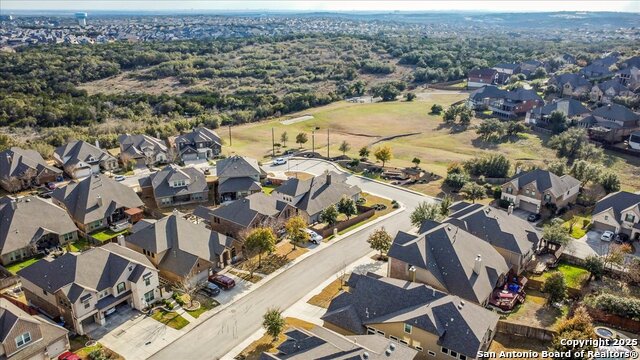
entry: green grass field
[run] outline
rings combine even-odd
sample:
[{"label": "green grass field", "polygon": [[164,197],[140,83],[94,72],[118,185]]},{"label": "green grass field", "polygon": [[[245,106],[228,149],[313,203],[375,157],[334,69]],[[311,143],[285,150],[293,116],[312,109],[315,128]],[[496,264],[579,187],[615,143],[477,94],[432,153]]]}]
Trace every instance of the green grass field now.
[{"label": "green grass field", "polygon": [[557,269],[548,271],[539,276],[532,277],[532,279],[541,281],[545,281],[550,275],[556,271],[559,271],[563,273],[568,287],[576,289],[581,289],[588,277],[589,273],[586,269],[565,263],[561,263]]},{"label": "green grass field", "polygon": [[174,311],[169,312],[162,310],[156,310],[152,316],[152,318],[174,329],[179,330],[188,325],[189,321],[185,319]]},{"label": "green grass field", "polygon": [[31,265],[32,265],[41,259],[42,259],[42,256],[37,256],[32,258],[31,258],[18,262],[14,263],[7,267],[7,270],[14,274],[15,274],[20,270],[21,270]]}]

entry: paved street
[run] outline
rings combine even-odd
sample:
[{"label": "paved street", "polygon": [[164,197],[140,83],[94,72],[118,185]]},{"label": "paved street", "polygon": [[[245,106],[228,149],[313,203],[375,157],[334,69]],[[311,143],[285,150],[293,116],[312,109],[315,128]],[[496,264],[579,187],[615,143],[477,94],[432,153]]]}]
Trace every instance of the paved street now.
[{"label": "paved street", "polygon": [[[417,204],[430,198],[374,181],[349,175],[348,183],[358,185],[365,191],[397,200],[406,206],[407,210],[385,219],[374,226],[366,227],[341,240],[336,242],[306,258],[212,317],[151,357],[155,359],[219,359],[260,328],[263,314],[270,308],[276,307],[285,309],[291,306],[319,285],[347,266],[371,251],[366,241],[369,234],[376,228],[383,226],[393,235],[399,230],[409,230],[411,226],[407,215]],[[333,165],[315,160],[290,160],[289,165],[265,166],[265,170],[280,170],[288,167],[292,170],[305,171],[319,175],[327,169],[335,169]]]}]

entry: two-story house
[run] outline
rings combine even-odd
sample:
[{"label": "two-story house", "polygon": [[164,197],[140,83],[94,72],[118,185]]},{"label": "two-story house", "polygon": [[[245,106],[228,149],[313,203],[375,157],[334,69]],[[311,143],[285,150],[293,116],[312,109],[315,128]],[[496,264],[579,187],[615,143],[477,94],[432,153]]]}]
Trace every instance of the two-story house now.
[{"label": "two-story house", "polygon": [[548,84],[556,86],[558,91],[561,96],[577,98],[579,99],[587,96],[592,86],[590,82],[580,74],[572,73],[563,73],[565,74],[554,75],[549,79]]},{"label": "two-story house", "polygon": [[476,89],[486,85],[492,85],[496,83],[498,77],[498,73],[495,69],[487,68],[481,68],[477,69],[473,69],[469,71],[468,76],[467,87],[470,89]]},{"label": "two-story house", "polygon": [[536,169],[528,172],[521,172],[517,174],[500,187],[502,191],[501,199],[508,201],[516,208],[535,213],[540,213],[545,206],[554,207],[560,209],[575,202],[578,196],[580,189],[580,181],[569,175],[558,176],[547,170]]},{"label": "two-story house", "polygon": [[629,235],[631,239],[640,240],[640,194],[636,194],[624,191],[609,194],[609,195],[597,202],[592,213],[592,219],[595,229],[601,231],[611,231],[615,233],[623,233]]},{"label": "two-story house", "polygon": [[109,227],[118,231],[130,226],[141,218],[143,203],[133,189],[102,174],[87,177],[79,181],[70,182],[68,185],[55,189],[52,194],[53,203],[65,209],[82,232],[88,233]]},{"label": "two-story house", "polygon": [[618,56],[614,54],[615,55],[609,55],[595,60],[590,64],[581,69],[579,73],[591,80],[597,80],[602,79],[613,76],[613,74],[610,69],[611,66],[615,64],[618,60]]},{"label": "two-story house", "polygon": [[521,69],[519,64],[511,63],[502,63],[494,65],[493,69],[497,71],[497,84],[505,84],[509,79],[513,75],[520,73]]},{"label": "two-story house", "polygon": [[357,185],[351,185],[346,183],[346,175],[331,171],[314,177],[310,179],[303,180],[296,178],[289,179],[273,191],[271,196],[283,202],[291,205],[298,210],[298,214],[304,217],[308,223],[313,223],[319,221],[319,216],[322,211],[330,206],[336,205],[344,196],[357,201],[362,191]]},{"label": "two-story house", "polygon": [[174,164],[170,164],[159,171],[139,180],[143,193],[146,189],[151,188],[156,204],[160,208],[195,203],[205,202],[209,200],[209,187],[203,172],[196,168],[192,167],[186,167],[182,168]]},{"label": "two-story house", "polygon": [[169,162],[169,155],[168,148],[162,140],[143,134],[135,135],[125,134],[118,137],[118,141],[120,145],[120,160],[123,164],[134,163],[136,167],[152,166]]},{"label": "two-story house", "polygon": [[388,253],[389,260],[388,273],[389,277],[416,282],[424,283],[434,288],[485,306],[489,301],[494,289],[505,284],[510,269],[506,261],[496,249],[489,243],[459,227],[450,223],[440,223],[429,221],[422,224],[419,235],[399,231],[395,238]]},{"label": "two-story house", "polygon": [[623,85],[627,87],[632,91],[637,90],[640,86],[640,68],[635,66],[631,66],[616,72],[615,78]]},{"label": "two-story house", "polygon": [[62,177],[62,171],[48,164],[37,151],[24,149],[16,147],[12,147],[0,153],[0,187],[9,192],[12,193],[27,189],[33,186],[38,186],[52,182]]},{"label": "two-story house", "polygon": [[79,254],[68,253],[53,260],[42,260],[18,272],[27,301],[52,318],[58,318],[77,333],[82,335],[96,327],[105,325],[109,315],[123,308],[132,308],[143,311],[160,298],[158,272],[145,256],[127,248],[114,243],[109,243],[101,247],[91,249]]},{"label": "two-story house", "polygon": [[616,79],[613,79],[596,84],[592,88],[590,94],[590,99],[592,102],[607,103],[613,103],[614,97],[622,96],[624,97],[632,95],[632,92],[624,85]]},{"label": "two-story house", "polygon": [[420,359],[448,360],[453,359],[467,360],[477,358],[478,352],[488,349],[494,337],[499,317],[496,313],[454,295],[450,295],[423,284],[396,279],[375,277],[375,275],[362,275],[353,273],[348,282],[348,290],[342,292],[332,300],[325,314],[322,318],[324,327],[344,335],[377,335],[398,343],[401,346],[407,346],[417,350]]},{"label": "two-story house", "polygon": [[526,60],[522,62],[519,64],[520,68],[520,72],[526,76],[527,78],[531,78],[531,75],[535,73],[535,71],[539,68],[544,68],[544,63],[538,60],[532,59],[530,60]]},{"label": "two-story house", "polygon": [[553,112],[559,112],[565,115],[569,123],[570,122],[577,122],[589,115],[590,110],[583,105],[580,101],[573,99],[560,99],[539,107],[535,108],[526,113],[525,123],[538,126],[545,127],[549,126],[549,120]]},{"label": "two-story house", "polygon": [[542,235],[531,223],[502,209],[480,204],[471,204],[464,202],[459,202],[452,205],[450,209],[451,214],[443,222],[452,224],[479,238],[492,245],[503,257],[514,274],[522,274],[540,244]]},{"label": "two-story house", "polygon": [[202,127],[195,127],[191,132],[179,135],[174,140],[177,155],[183,162],[201,159],[210,159],[218,156],[221,152],[222,142],[219,136],[215,131]]},{"label": "two-story house", "polygon": [[0,198],[0,263],[5,266],[14,262],[22,260],[33,256],[48,249],[59,247],[78,239],[78,229],[65,210],[51,203],[37,197],[28,196],[16,198],[4,197]]},{"label": "two-story house", "polygon": [[93,174],[98,174],[101,170],[112,171],[118,169],[119,165],[117,159],[98,147],[83,141],[74,141],[55,149],[53,156],[56,163],[59,167],[63,168],[66,174],[75,179],[87,177]]},{"label": "two-story house", "polygon": [[9,360],[38,359],[53,359],[65,352],[69,349],[68,331],[63,328],[43,319],[39,316],[31,315],[8,300],[3,298],[0,298],[0,339],[0,358]]},{"label": "two-story house", "polygon": [[193,285],[205,282],[212,271],[218,271],[231,263],[241,249],[241,245],[232,238],[208,229],[202,224],[196,224],[183,218],[185,216],[174,209],[173,214],[156,221],[152,220],[144,220],[137,224],[133,233],[125,239],[127,247],[145,256],[159,269],[161,277],[173,283],[186,282]]},{"label": "two-story house", "polygon": [[492,111],[495,116],[506,119],[510,119],[525,115],[529,110],[541,106],[545,103],[540,96],[533,90],[517,89],[513,91],[503,90],[490,85],[481,87],[470,94],[466,105],[471,109],[480,111],[488,109]]},{"label": "two-story house", "polygon": [[584,120],[592,120],[583,127],[588,128],[588,132],[591,139],[602,142],[611,143],[620,143],[632,133],[640,129],[640,115],[634,112],[625,106],[617,104],[607,104],[595,109],[592,113],[592,117]]},{"label": "two-story house", "polygon": [[217,188],[218,198],[221,203],[238,199],[262,190],[260,183],[262,177],[266,175],[255,159],[236,155],[216,162],[216,174],[218,178],[218,184]]}]

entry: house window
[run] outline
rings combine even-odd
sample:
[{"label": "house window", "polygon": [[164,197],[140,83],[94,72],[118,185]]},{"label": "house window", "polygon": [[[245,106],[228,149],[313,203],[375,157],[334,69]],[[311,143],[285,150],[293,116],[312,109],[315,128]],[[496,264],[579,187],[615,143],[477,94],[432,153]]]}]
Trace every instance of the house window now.
[{"label": "house window", "polygon": [[436,353],[430,350],[428,350],[428,354],[433,357],[437,356],[436,355]]},{"label": "house window", "polygon": [[144,282],[145,286],[150,286],[151,284],[151,276],[150,276],[146,278],[145,277]]},{"label": "house window", "polygon": [[410,345],[408,344],[410,343],[406,340],[399,340],[400,343],[406,346]]},{"label": "house window", "polygon": [[452,350],[450,352],[450,356],[456,358],[457,358],[458,354],[458,353]]},{"label": "house window", "polygon": [[367,333],[368,335],[372,335],[376,333],[375,329],[370,327],[367,327]]},{"label": "house window", "polygon": [[461,360],[465,360],[468,358],[464,355],[460,354],[459,359]]},{"label": "house window", "polygon": [[385,336],[385,333],[383,331],[377,330],[376,332],[378,335]]},{"label": "house window", "polygon": [[43,289],[43,293],[46,297],[48,295],[47,291]]},{"label": "house window", "polygon": [[635,220],[635,215],[629,213],[625,215],[625,221],[628,222],[632,222],[632,224]]},{"label": "house window", "polygon": [[405,323],[404,326],[404,332],[410,334],[412,333],[412,325],[408,324]]},{"label": "house window", "polygon": [[390,334],[389,339],[390,339],[394,341],[398,341],[398,338],[394,336],[391,336]]},{"label": "house window", "polygon": [[422,352],[423,350],[424,349],[420,346],[416,346],[415,349],[418,351]]},{"label": "house window", "polygon": [[161,204],[165,204],[164,205],[172,203],[171,202],[171,198],[167,197],[168,198],[162,198],[161,200]]},{"label": "house window", "polygon": [[29,332],[26,332],[15,338],[15,341],[18,348],[23,346],[31,342],[31,336]]},{"label": "house window", "polygon": [[609,217],[606,215],[604,216],[604,220],[608,220]]},{"label": "house window", "polygon": [[90,303],[91,302],[87,301],[83,303],[85,309],[88,309],[90,307]]},{"label": "house window", "polygon": [[550,202],[551,200],[551,195],[549,194],[545,194],[544,197],[544,201],[546,202]]},{"label": "house window", "polygon": [[150,303],[155,299],[154,291],[152,290],[144,294],[144,296],[145,302]]},{"label": "house window", "polygon": [[449,350],[446,348],[442,347],[441,350],[442,353],[447,354],[449,353]]},{"label": "house window", "polygon": [[536,193],[535,190],[531,190],[531,195],[534,196],[535,196]]},{"label": "house window", "polygon": [[119,294],[125,291],[125,283],[123,282],[119,282],[121,283],[117,284],[117,293]]}]

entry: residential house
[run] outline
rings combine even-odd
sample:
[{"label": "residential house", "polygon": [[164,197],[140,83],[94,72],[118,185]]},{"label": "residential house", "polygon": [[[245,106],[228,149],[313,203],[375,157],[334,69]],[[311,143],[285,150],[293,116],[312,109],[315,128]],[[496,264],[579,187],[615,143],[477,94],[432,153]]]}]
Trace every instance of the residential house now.
[{"label": "residential house", "polygon": [[221,152],[222,142],[219,136],[215,131],[202,127],[196,127],[190,132],[177,136],[174,141],[176,149],[177,155],[183,162],[203,159],[207,160],[218,156]]},{"label": "residential house", "polygon": [[535,72],[538,68],[544,68],[544,64],[540,61],[534,59],[532,60],[526,60],[519,64],[520,68],[520,72],[526,76],[528,78],[530,78]]},{"label": "residential house", "polygon": [[604,79],[610,77],[614,75],[610,70],[610,66],[616,62],[614,60],[612,64],[610,61],[603,59],[599,59],[579,70],[579,73],[584,76],[590,80],[597,80]]},{"label": "residential house", "polygon": [[574,56],[570,54],[566,53],[559,56],[558,56],[553,60],[555,60],[561,64],[565,65],[566,64],[575,64],[576,62],[576,60]]},{"label": "residential house", "polygon": [[565,74],[555,75],[550,78],[548,82],[549,85],[553,85],[557,87],[558,91],[561,96],[572,97],[580,99],[587,96],[592,87],[591,83],[585,78],[582,75],[573,73],[563,73]]},{"label": "residential house", "polygon": [[620,191],[608,195],[596,203],[595,207],[592,213],[592,220],[594,225],[594,229],[601,231],[611,231],[615,233],[623,233],[629,235],[631,239],[640,240],[640,194],[636,194],[624,191]]},{"label": "residential house", "polygon": [[476,90],[469,95],[467,106],[475,110],[483,110],[488,109],[492,111],[494,115],[501,118],[510,119],[524,115],[533,108],[544,105],[542,98],[533,90],[518,89],[511,91],[503,90],[493,86],[485,86]]},{"label": "residential house", "polygon": [[322,318],[325,327],[343,335],[377,335],[410,347],[418,351],[420,358],[432,358],[438,360],[449,360],[453,358],[463,360],[476,359],[478,351],[485,351],[490,345],[496,332],[499,315],[473,303],[469,303],[456,296],[447,294],[423,284],[388,278],[381,278],[353,273],[350,277],[347,291],[341,293],[331,301],[326,313]]},{"label": "residential house", "polygon": [[118,141],[120,145],[120,160],[123,165],[130,163],[134,163],[136,167],[153,166],[168,162],[169,158],[168,148],[162,140],[143,134],[135,135],[125,134],[118,137]]},{"label": "residential house", "polygon": [[547,170],[536,169],[528,172],[521,172],[517,174],[500,187],[502,191],[501,199],[508,201],[516,208],[535,213],[540,213],[544,206],[560,209],[565,207],[570,204],[575,203],[580,190],[580,181],[569,175],[558,176]]},{"label": "residential house", "polygon": [[479,204],[471,204],[464,202],[457,202],[450,209],[451,215],[443,222],[452,224],[492,245],[503,257],[514,274],[519,274],[523,272],[540,244],[542,236],[540,232],[529,222],[502,209]]},{"label": "residential house", "polygon": [[390,358],[411,360],[417,357],[418,351],[406,346],[399,346],[398,342],[378,335],[359,335],[345,336],[320,326],[315,326],[310,329],[296,328],[291,328],[284,333],[286,340],[277,347],[277,354],[265,352],[260,355],[260,360],[295,360],[318,359],[350,359],[385,360]]},{"label": "residential house", "polygon": [[609,143],[616,143],[621,142],[632,133],[640,129],[640,116],[626,107],[618,104],[607,104],[595,109],[592,113],[592,118],[585,119],[581,126],[588,128],[589,136],[594,140]]},{"label": "residential house", "polygon": [[300,215],[304,217],[308,223],[318,222],[319,218],[320,212],[332,205],[336,205],[344,197],[350,198],[357,201],[362,191],[358,186],[347,184],[345,175],[330,171],[307,180],[303,180],[296,178],[291,178],[273,191],[271,195],[278,199],[295,207]]},{"label": "residential house", "polygon": [[497,71],[498,75],[496,80],[498,84],[504,84],[508,82],[510,76],[520,73],[521,69],[519,64],[511,63],[501,63],[496,65],[492,68]]},{"label": "residential house", "polygon": [[102,170],[111,171],[115,170],[119,167],[117,159],[105,151],[95,146],[83,141],[75,141],[56,148],[53,156],[58,166],[62,167],[69,176],[75,179],[87,177],[93,174],[98,174]]},{"label": "residential house", "polygon": [[151,188],[156,203],[159,208],[195,203],[204,202],[209,201],[209,188],[204,173],[198,169],[193,167],[186,167],[182,168],[174,164],[170,164],[163,168],[163,169],[144,178],[140,179],[140,184],[144,194],[146,189]]},{"label": "residential house", "polygon": [[640,67],[632,66],[625,68],[616,72],[615,78],[623,85],[627,86],[631,91],[637,91],[640,87]]},{"label": "residential house", "polygon": [[118,231],[128,227],[134,222],[140,220],[142,213],[142,202],[131,188],[104,175],[100,174],[87,177],[79,181],[72,182],[65,186],[55,189],[52,194],[53,203],[67,210],[71,217],[82,232],[87,233],[110,227]]},{"label": "residential house", "polygon": [[538,126],[545,127],[549,126],[549,120],[553,112],[559,112],[565,115],[569,123],[570,122],[577,122],[590,114],[590,110],[583,105],[580,101],[573,99],[560,99],[528,111],[525,119],[525,123]]},{"label": "residential house", "polygon": [[510,269],[506,261],[496,249],[489,243],[451,223],[439,223],[431,221],[422,224],[419,235],[412,234],[401,231],[397,234],[388,253],[389,260],[388,277],[423,283],[437,289],[482,305],[487,304],[494,289],[507,281],[507,275]]},{"label": "residential house", "polygon": [[29,258],[43,251],[61,246],[78,239],[78,229],[65,210],[49,202],[33,196],[16,198],[6,197],[0,198],[0,263],[5,266],[14,262]]},{"label": "residential house", "polygon": [[24,149],[16,147],[12,147],[0,153],[0,187],[7,191],[12,193],[27,189],[34,185],[38,186],[55,181],[62,176],[62,171],[48,164],[37,151]]},{"label": "residential house", "polygon": [[27,301],[52,318],[61,318],[64,324],[82,336],[92,329],[106,324],[109,314],[131,308],[142,310],[148,307],[160,298],[158,272],[145,256],[127,248],[114,243],[109,243],[101,247],[90,249],[81,253],[67,253],[53,260],[44,259],[18,272]]},{"label": "residential house", "polygon": [[28,313],[6,299],[0,298],[0,339],[0,358],[10,360],[43,359],[49,359],[56,358],[70,348],[67,330],[44,319],[39,316],[35,316]]},{"label": "residential house", "polygon": [[612,103],[613,101],[614,97],[623,96],[631,96],[633,93],[624,85],[619,81],[615,79],[613,79],[594,85],[591,90],[590,95],[591,102]]},{"label": "residential house", "polygon": [[474,89],[479,88],[486,85],[492,85],[496,83],[498,75],[498,73],[495,69],[487,68],[480,68],[478,69],[473,69],[469,71],[468,76],[467,87],[470,89]]},{"label": "residential house", "polygon": [[218,181],[217,193],[220,202],[232,201],[260,191],[262,190],[260,183],[262,177],[266,175],[260,167],[258,163],[255,159],[239,156],[238,155],[217,161],[216,166]]},{"label": "residential house", "polygon": [[212,271],[217,271],[230,264],[241,250],[241,245],[232,238],[208,229],[202,224],[196,224],[184,219],[184,215],[175,210],[173,214],[156,221],[152,220],[144,220],[136,225],[133,233],[125,239],[127,247],[146,256],[159,270],[162,278],[175,283],[186,282],[193,285],[205,282]]},{"label": "residential house", "polygon": [[483,86],[476,90],[470,93],[467,103],[467,107],[473,110],[481,111],[486,110],[489,108],[490,103],[502,96],[504,91],[495,86],[491,85],[486,85],[488,86]]},{"label": "residential house", "polygon": [[246,233],[251,229],[263,226],[280,227],[285,223],[288,218],[298,214],[298,210],[294,206],[275,196],[271,196],[261,193],[255,193],[244,198],[228,203],[209,211],[210,216],[209,218],[211,229],[216,231],[238,239],[242,239],[246,237]]}]

